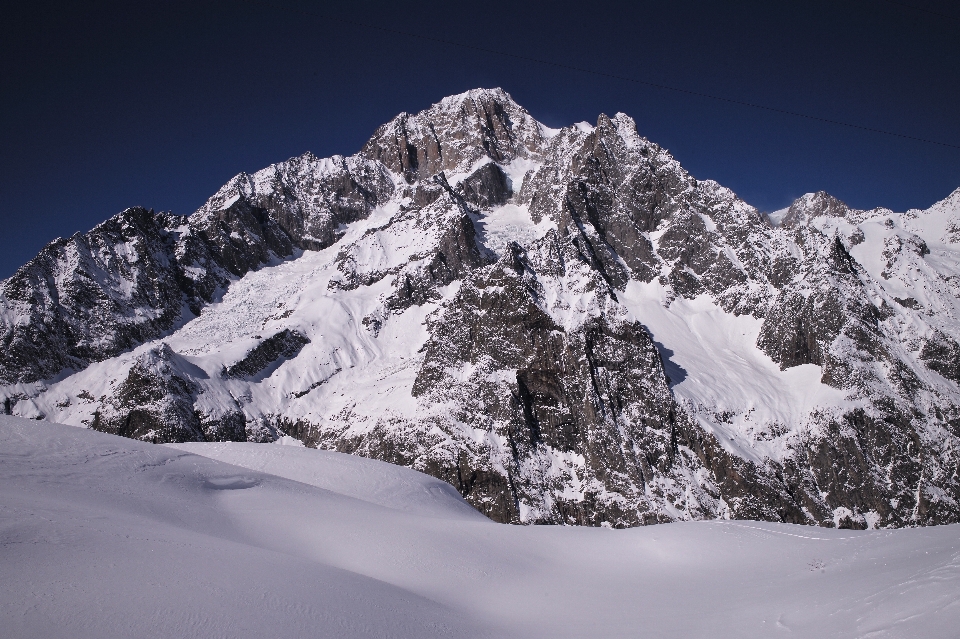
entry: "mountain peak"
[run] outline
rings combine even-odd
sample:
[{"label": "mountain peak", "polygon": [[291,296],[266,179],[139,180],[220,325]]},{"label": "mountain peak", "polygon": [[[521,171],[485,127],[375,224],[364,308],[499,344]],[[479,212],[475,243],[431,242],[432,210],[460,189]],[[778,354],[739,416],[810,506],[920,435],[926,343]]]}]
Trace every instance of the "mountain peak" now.
[{"label": "mountain peak", "polygon": [[956,188],[952,193],[942,200],[939,201],[930,207],[931,210],[936,210],[948,212],[955,212],[960,213],[960,188]]},{"label": "mountain peak", "polygon": [[796,200],[791,204],[782,220],[782,225],[787,227],[808,221],[816,217],[824,216],[837,217],[845,217],[850,209],[844,202],[824,191],[819,191],[814,193],[807,193]]},{"label": "mountain peak", "polygon": [[478,88],[469,90],[462,93],[445,97],[430,107],[433,108],[439,107],[445,109],[456,108],[462,105],[467,101],[480,102],[486,101],[499,103],[503,105],[511,105],[517,108],[521,108],[505,90],[499,87],[489,89],[485,88]]},{"label": "mountain peak", "polygon": [[410,183],[420,179],[430,178],[440,172],[463,172],[486,157],[496,162],[507,163],[518,157],[525,157],[539,153],[542,147],[544,127],[500,88],[490,89],[476,89],[446,98],[415,115],[402,113],[379,128],[360,151],[360,156],[381,162]]}]

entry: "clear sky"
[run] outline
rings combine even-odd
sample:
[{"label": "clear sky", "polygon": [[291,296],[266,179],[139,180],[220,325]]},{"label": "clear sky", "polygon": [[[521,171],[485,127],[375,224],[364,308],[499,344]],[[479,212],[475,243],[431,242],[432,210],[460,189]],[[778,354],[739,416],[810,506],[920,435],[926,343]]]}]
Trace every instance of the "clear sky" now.
[{"label": "clear sky", "polygon": [[376,127],[402,111],[415,112],[448,95],[479,87],[502,86],[537,119],[554,127],[622,111],[637,119],[639,133],[669,149],[696,178],[718,180],[764,211],[783,207],[807,191],[826,190],[856,207],[924,208],[960,187],[960,149],[862,131],[395,33],[416,34],[856,124],[960,146],[960,6],[938,1],[809,0],[609,3],[593,0],[569,3],[468,2],[311,3],[304,0],[211,3],[168,1],[5,4],[0,14],[0,275],[5,278],[53,238],[87,230],[126,207],[139,205],[188,215],[237,172],[254,171],[308,150],[321,157],[356,152]]}]

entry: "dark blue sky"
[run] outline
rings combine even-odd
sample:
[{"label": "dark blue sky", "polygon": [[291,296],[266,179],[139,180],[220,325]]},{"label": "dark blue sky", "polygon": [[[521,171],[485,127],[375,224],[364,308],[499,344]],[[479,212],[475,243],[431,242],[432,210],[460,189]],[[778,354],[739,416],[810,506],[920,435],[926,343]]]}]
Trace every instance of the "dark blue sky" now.
[{"label": "dark blue sky", "polygon": [[717,180],[763,210],[779,209],[806,191],[827,190],[856,207],[925,208],[960,186],[960,150],[836,126],[348,24],[302,11],[528,56],[720,96],[960,145],[960,18],[955,3],[920,0],[884,1],[643,2],[616,4],[595,1],[526,5],[515,2],[318,3],[290,0],[283,2],[189,2],[38,4],[0,12],[0,277],[6,277],[52,239],[88,229],[126,207],[140,205],[188,215],[235,173],[254,170],[309,150],[320,156],[355,153],[376,127],[401,111],[416,112],[445,96],[476,87],[501,86],[546,125],[559,126],[623,110],[636,119],[640,133],[669,149],[696,178]]}]

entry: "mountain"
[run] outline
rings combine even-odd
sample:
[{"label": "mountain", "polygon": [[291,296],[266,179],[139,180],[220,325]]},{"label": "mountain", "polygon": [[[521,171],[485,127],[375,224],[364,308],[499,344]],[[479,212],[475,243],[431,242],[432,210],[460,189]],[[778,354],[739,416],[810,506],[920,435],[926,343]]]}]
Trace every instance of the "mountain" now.
[{"label": "mountain", "polygon": [[624,113],[556,130],[543,126],[499,88],[454,95],[415,115],[401,114],[377,130],[356,156],[320,159],[308,154],[232,179],[190,217],[130,208],[85,234],[56,240],[0,286],[0,397],[8,414],[82,426],[151,442],[300,440],[306,444],[408,466],[452,484],[468,503],[496,521],[623,527],[688,519],[737,518],[852,528],[896,527],[957,522],[960,506],[960,189],[926,211],[853,210],[827,193],[807,194],[782,211],[764,215],[718,183],[692,178],[666,150],[640,136]]}]

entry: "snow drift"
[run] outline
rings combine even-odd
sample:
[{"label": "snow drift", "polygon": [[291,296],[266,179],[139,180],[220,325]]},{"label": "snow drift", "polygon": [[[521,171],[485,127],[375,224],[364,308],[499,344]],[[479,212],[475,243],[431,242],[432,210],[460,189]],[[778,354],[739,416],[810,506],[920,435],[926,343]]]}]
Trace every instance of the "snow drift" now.
[{"label": "snow drift", "polygon": [[850,531],[756,522],[691,522],[625,530],[547,526],[521,527],[496,524],[469,507],[449,485],[409,469],[347,455],[288,446],[241,443],[200,443],[158,446],[83,429],[0,416],[0,561],[3,567],[0,625],[10,637],[501,637],[767,637],[779,635],[829,637],[953,637],[960,618],[960,548],[957,525],[890,531]]}]

